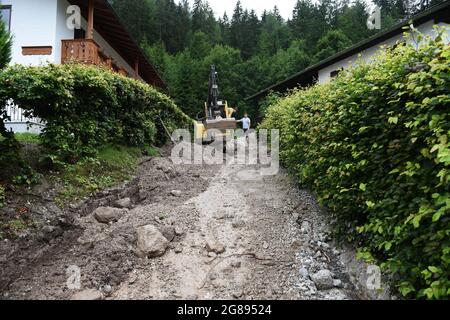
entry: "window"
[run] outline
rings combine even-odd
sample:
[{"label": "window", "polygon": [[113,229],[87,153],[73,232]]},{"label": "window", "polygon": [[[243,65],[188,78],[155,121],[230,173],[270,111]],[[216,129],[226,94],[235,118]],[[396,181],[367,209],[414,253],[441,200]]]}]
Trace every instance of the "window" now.
[{"label": "window", "polygon": [[11,21],[11,6],[3,5],[5,6],[0,5],[0,20],[4,22],[8,31],[10,31]]}]

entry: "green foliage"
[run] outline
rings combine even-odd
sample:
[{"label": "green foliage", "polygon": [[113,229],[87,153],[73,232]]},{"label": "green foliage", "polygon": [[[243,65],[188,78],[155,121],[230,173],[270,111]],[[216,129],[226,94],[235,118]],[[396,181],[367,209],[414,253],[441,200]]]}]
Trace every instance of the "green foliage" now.
[{"label": "green foliage", "polygon": [[5,189],[1,184],[0,187],[0,210],[3,207],[6,201],[6,193]]},{"label": "green foliage", "polygon": [[38,134],[28,133],[16,133],[14,136],[16,140],[20,143],[25,144],[38,144],[41,142],[40,137]]},{"label": "green foliage", "polygon": [[59,193],[55,200],[58,205],[62,207],[69,203],[80,200],[106,188],[112,187],[120,182],[129,178],[131,172],[136,168],[138,160],[142,153],[140,148],[134,147],[116,146],[110,145],[99,148],[97,157],[93,158],[86,158],[75,164],[70,165],[66,165],[60,173],[49,178],[57,184],[61,186]]},{"label": "green foliage", "polygon": [[83,158],[95,156],[99,147],[109,143],[140,147],[152,144],[164,144],[167,140],[166,134],[159,125],[159,119],[162,119],[170,130],[188,127],[191,121],[168,97],[147,84],[96,67],[75,64],[60,66],[51,65],[42,67],[13,66],[0,71],[0,105],[11,99],[29,114],[43,119],[47,124],[40,137],[41,144],[49,151],[49,158],[54,164],[75,163]]},{"label": "green foliage", "polygon": [[448,299],[450,290],[450,114],[447,109],[450,104],[450,47],[439,38],[435,41],[423,42],[419,49],[408,45],[384,52],[370,65],[362,63],[350,70],[344,72],[331,83],[297,91],[279,101],[269,108],[263,127],[281,129],[281,156],[283,163],[296,174],[303,185],[313,189],[322,203],[327,206],[336,218],[338,232],[361,247],[361,251],[377,260],[394,274],[394,280],[400,292],[406,296],[433,299]]},{"label": "green foliage", "polygon": [[0,20],[0,69],[4,68],[9,63],[11,59],[11,55],[12,37],[7,30],[6,27],[1,19]]},{"label": "green foliage", "polygon": [[315,61],[320,61],[325,59],[351,46],[352,42],[342,31],[338,30],[333,30],[327,32],[317,43],[317,52],[315,56]]},{"label": "green foliage", "polygon": [[36,184],[40,181],[41,175],[33,170],[32,168],[23,162],[24,163],[20,165],[19,169],[19,174],[15,175],[12,179],[12,182],[17,185],[26,185],[30,186],[31,185]]},{"label": "green foliage", "polygon": [[[221,55],[233,60],[235,64],[221,63],[219,70],[221,97],[242,110],[248,108],[253,118],[262,116],[257,106],[248,106],[244,99],[267,87],[303,70],[310,65],[375,34],[379,30],[369,30],[367,26],[368,10],[365,0],[322,0],[318,1],[306,0],[298,0],[293,8],[292,19],[287,21],[281,16],[278,7],[268,8],[259,16],[250,8],[245,8],[241,1],[237,1],[233,12],[224,13],[221,18],[216,19],[213,8],[206,0],[189,1],[159,0],[112,0],[113,6],[142,46],[145,52],[163,77],[169,88],[169,92],[183,111],[193,118],[202,113],[206,96],[209,67],[206,63],[219,56],[217,47],[226,51]],[[382,7],[382,28],[384,29],[442,0],[424,1],[420,3],[410,0],[380,0],[378,4]],[[236,60],[236,51],[240,57]]]}]

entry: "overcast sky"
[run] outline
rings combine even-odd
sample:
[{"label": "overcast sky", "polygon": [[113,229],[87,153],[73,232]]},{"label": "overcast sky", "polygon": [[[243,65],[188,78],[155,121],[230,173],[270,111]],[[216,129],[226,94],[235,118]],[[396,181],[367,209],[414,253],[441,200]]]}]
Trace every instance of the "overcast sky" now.
[{"label": "overcast sky", "polygon": [[[296,0],[241,0],[242,5],[244,9],[246,8],[250,10],[254,8],[258,15],[260,16],[265,9],[270,11],[276,4],[279,9],[282,16],[286,19],[292,17],[292,12],[296,2]],[[221,17],[226,10],[227,13],[230,19],[237,1],[238,0],[208,0],[209,4],[213,9],[218,17]],[[191,5],[194,1],[190,0]]]}]

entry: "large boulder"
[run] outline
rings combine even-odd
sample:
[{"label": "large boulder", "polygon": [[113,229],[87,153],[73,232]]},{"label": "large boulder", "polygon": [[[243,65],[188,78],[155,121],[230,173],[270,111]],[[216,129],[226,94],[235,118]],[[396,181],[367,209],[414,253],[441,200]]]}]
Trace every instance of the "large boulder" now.
[{"label": "large boulder", "polygon": [[162,256],[166,251],[169,245],[169,242],[163,235],[155,226],[151,225],[148,225],[137,228],[137,252],[138,256],[143,257],[148,257],[152,258]]},{"label": "large boulder", "polygon": [[101,223],[105,223],[116,222],[128,211],[121,209],[109,207],[98,207],[94,212],[94,216],[97,221]]},{"label": "large boulder", "polygon": [[311,274],[311,279],[319,290],[327,290],[331,289],[335,287],[334,282],[333,276],[330,270],[320,270],[320,271],[312,275]]}]

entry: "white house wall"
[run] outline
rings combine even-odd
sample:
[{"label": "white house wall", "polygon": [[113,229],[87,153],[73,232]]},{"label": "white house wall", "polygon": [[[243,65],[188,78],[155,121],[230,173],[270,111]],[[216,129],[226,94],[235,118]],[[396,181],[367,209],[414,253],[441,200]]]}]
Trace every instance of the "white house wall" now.
[{"label": "white house wall", "polygon": [[[320,70],[319,71],[319,77],[318,82],[323,84],[329,82],[331,78],[331,73],[337,70],[350,68],[354,63],[361,60],[365,62],[370,62],[375,56],[379,50],[381,46],[393,46],[399,41],[405,40],[410,43],[414,41],[411,37],[405,38],[403,34],[400,34],[381,43],[375,46],[369,48],[347,58],[337,62]],[[427,36],[431,36],[436,37],[436,32],[434,29],[435,24],[433,20],[428,21],[416,28],[423,34]],[[450,35],[449,24],[441,23],[437,25],[441,27],[446,27],[445,39],[448,43],[450,40]]]},{"label": "white house wall", "polygon": [[[12,58],[13,63],[28,65],[38,65],[55,61],[55,48],[56,10],[56,0],[1,0],[2,5],[12,5],[11,22],[11,30],[13,35]],[[24,56],[22,53],[22,47],[26,46],[53,46],[52,55],[36,55]]]},{"label": "white house wall", "polygon": [[55,36],[55,45],[54,43],[55,51],[55,63],[61,63],[62,47],[62,40],[67,40],[74,39],[74,30],[67,27],[67,18],[69,17],[67,14],[67,10],[70,5],[66,0],[57,0],[57,6],[56,25],[55,32],[54,30]]},{"label": "white house wall", "polygon": [[[14,38],[12,53],[12,63],[16,64],[33,65],[40,65],[48,63],[61,64],[61,54],[62,40],[69,40],[74,39],[74,30],[67,27],[66,22],[68,17],[67,13],[67,9],[70,5],[67,0],[0,0],[1,4],[6,5],[12,5],[11,28]],[[123,67],[130,75],[134,75],[134,67],[129,65],[107,41],[94,29],[94,39],[107,55],[111,56],[119,67]],[[52,55],[36,55],[24,56],[21,49],[25,46],[52,46]],[[87,27],[87,21],[82,17],[82,26],[86,31]]]}]

